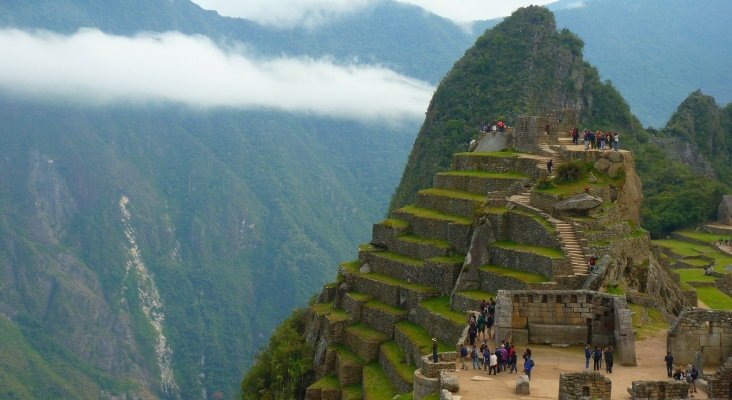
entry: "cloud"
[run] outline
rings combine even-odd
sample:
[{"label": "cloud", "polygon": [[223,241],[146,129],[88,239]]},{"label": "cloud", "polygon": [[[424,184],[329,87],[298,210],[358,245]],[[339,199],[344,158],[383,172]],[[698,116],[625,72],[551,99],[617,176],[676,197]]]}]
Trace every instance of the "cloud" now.
[{"label": "cloud", "polygon": [[248,19],[263,25],[284,28],[290,28],[296,26],[304,26],[313,28],[341,15],[355,12],[376,0],[234,0],[192,0],[204,9],[215,10],[221,15]]},{"label": "cloud", "polygon": [[419,6],[436,14],[462,24],[478,20],[492,19],[507,16],[520,7],[531,5],[544,5],[557,0],[459,0],[455,1],[435,0],[395,0],[405,3],[413,4]]},{"label": "cloud", "polygon": [[0,90],[32,97],[70,100],[88,104],[106,104],[118,102],[174,102],[196,107],[229,107],[245,109],[266,108],[361,120],[384,120],[395,121],[422,117],[434,90],[429,84],[400,75],[386,68],[354,64],[339,64],[329,59],[285,58],[262,59],[247,54],[243,47],[222,49],[207,38],[200,36],[186,36],[177,32],[141,34],[132,38],[108,35],[97,30],[84,29],[68,37],[48,32],[28,32],[11,29],[0,31],[0,46],[3,50],[3,61],[0,65]]},{"label": "cloud", "polygon": [[576,9],[585,7],[586,5],[584,1],[577,1],[568,4],[563,8],[568,9]]}]

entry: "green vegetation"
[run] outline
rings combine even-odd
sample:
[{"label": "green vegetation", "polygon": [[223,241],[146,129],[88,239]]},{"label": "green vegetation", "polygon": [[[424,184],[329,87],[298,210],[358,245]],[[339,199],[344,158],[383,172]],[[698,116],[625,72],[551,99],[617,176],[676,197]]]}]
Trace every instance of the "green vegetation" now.
[{"label": "green vegetation", "polygon": [[327,375],[322,378],[311,385],[310,388],[320,389],[327,388],[340,388],[340,384],[337,376],[333,375]]},{"label": "green vegetation", "polygon": [[370,273],[368,274],[363,274],[362,276],[369,279],[382,282],[393,285],[402,287],[419,292],[427,293],[436,291],[435,289],[429,286],[416,284],[388,276],[375,273]]},{"label": "green vegetation", "polygon": [[448,249],[452,246],[445,240],[435,239],[431,239],[411,234],[409,235],[398,236],[400,237],[397,239],[404,241],[414,243],[429,245],[440,248]]},{"label": "green vegetation", "polygon": [[364,361],[362,358],[342,344],[337,344],[332,347],[338,354],[340,358],[349,363],[354,364],[363,365]]},{"label": "green vegetation", "polygon": [[358,273],[361,266],[359,260],[355,260],[350,262],[340,264],[340,267],[344,270],[349,273]]},{"label": "green vegetation", "polygon": [[464,255],[456,254],[458,255],[436,257],[429,259],[432,262],[442,264],[461,264],[465,261],[465,257]]},{"label": "green vegetation", "polygon": [[407,310],[406,310],[391,306],[377,300],[372,300],[366,303],[365,303],[364,307],[372,308],[377,309],[389,314],[394,315],[399,315],[403,316],[407,314]]},{"label": "green vegetation", "polygon": [[712,244],[713,243],[718,242],[722,239],[729,239],[723,235],[706,232],[692,230],[683,230],[675,231],[674,233],[682,236]]},{"label": "green vegetation", "polygon": [[574,160],[561,164],[556,170],[556,176],[553,181],[559,184],[564,184],[577,182],[583,178],[585,174],[585,170],[584,163],[579,160]]},{"label": "green vegetation", "polygon": [[480,267],[481,270],[508,277],[514,278],[525,283],[536,283],[549,282],[548,278],[544,276],[539,274],[526,272],[499,266],[488,265]]},{"label": "green vegetation", "polygon": [[475,201],[481,203],[485,200],[485,195],[480,195],[468,192],[456,190],[445,189],[435,188],[420,190],[419,193],[423,194],[427,194],[436,196],[452,198]]},{"label": "green vegetation", "polygon": [[500,248],[519,251],[532,253],[538,255],[555,259],[564,258],[564,255],[561,250],[547,247],[537,246],[517,243],[512,241],[501,241],[493,243],[493,246]]},{"label": "green vegetation", "polygon": [[365,302],[370,300],[373,299],[373,296],[368,294],[356,292],[349,292],[345,295],[352,297],[355,301],[361,302]]},{"label": "green vegetation", "polygon": [[[405,334],[409,338],[411,342],[419,346],[420,350],[423,355],[431,353],[431,348],[432,344],[431,339],[432,337],[427,330],[420,326],[408,321],[402,321],[396,324],[395,328]],[[442,352],[455,351],[454,347],[444,343],[442,341],[438,341],[438,351]]]},{"label": "green vegetation", "polygon": [[381,342],[385,341],[389,339],[388,335],[369,326],[364,324],[357,324],[346,328],[346,330],[355,334],[361,338],[370,342]]},{"label": "green vegetation", "polygon": [[434,297],[429,299],[423,300],[420,304],[427,309],[434,313],[439,314],[449,319],[453,322],[459,325],[466,324],[467,319],[467,315],[454,311],[450,307],[448,296],[442,296],[440,297]]},{"label": "green vegetation", "polygon": [[401,208],[398,211],[409,213],[417,217],[430,219],[443,220],[468,225],[472,222],[470,219],[444,213],[430,209],[422,208],[412,205]]},{"label": "green vegetation", "polygon": [[316,313],[322,315],[326,315],[334,311],[333,302],[329,302],[327,303],[316,303],[310,306],[311,309]]},{"label": "green vegetation", "polygon": [[[688,257],[703,256],[713,260],[714,264],[714,271],[721,273],[728,273],[725,269],[726,266],[732,264],[732,256],[722,252],[710,245],[705,245],[683,241],[675,239],[662,239],[660,240],[654,240],[653,244],[669,249],[680,258]],[[688,259],[685,261],[692,261]]]},{"label": "green vegetation", "polygon": [[541,225],[549,232],[556,232],[556,228],[546,219],[538,215],[534,214],[518,209],[514,209],[509,212],[522,215],[533,219]]},{"label": "green vegetation", "polygon": [[409,383],[413,383],[415,366],[406,364],[406,358],[405,354],[394,341],[389,341],[382,344],[381,348],[388,360],[396,369],[401,379]]},{"label": "green vegetation", "polygon": [[297,310],[279,326],[270,339],[269,346],[261,351],[257,357],[256,363],[248,372],[241,384],[242,399],[283,399],[302,398],[306,389],[314,379],[312,360],[314,356],[314,349],[305,340],[304,332],[305,328],[305,313]]},{"label": "green vegetation", "polygon": [[341,400],[362,400],[363,393],[362,384],[356,384],[343,388]]},{"label": "green vegetation", "polygon": [[504,158],[512,158],[522,156],[520,155],[525,154],[514,149],[503,149],[505,150],[494,152],[466,152],[456,153],[455,156],[474,157],[479,157]]},{"label": "green vegetation", "polygon": [[395,389],[391,384],[386,374],[378,363],[379,362],[372,362],[363,367],[363,384],[364,397],[371,399],[391,399],[398,394]]},{"label": "green vegetation", "polygon": [[660,311],[654,308],[648,308],[635,304],[628,304],[632,312],[632,322],[637,335],[635,340],[643,340],[647,337],[654,335],[660,331],[664,331],[669,328]]},{"label": "green vegetation", "polygon": [[403,264],[417,267],[421,267],[424,265],[423,260],[406,256],[398,253],[383,251],[374,256],[383,258]]},{"label": "green vegetation", "polygon": [[[527,179],[528,177],[521,173],[512,171],[508,172],[501,173],[495,172],[481,171],[475,170],[477,171],[455,171],[441,172],[437,175],[458,176],[463,176],[480,178],[497,179]],[[468,153],[471,154],[476,154],[474,153]]]},{"label": "green vegetation", "polygon": [[625,292],[621,286],[617,284],[607,284],[606,287],[606,292],[613,295],[620,296],[624,296]]},{"label": "green vegetation", "polygon": [[397,228],[408,228],[410,224],[406,221],[391,218],[385,220],[380,223],[382,224],[390,227]]},{"label": "green vegetation", "polygon": [[726,310],[732,310],[732,298],[719,290],[717,287],[697,287],[696,289],[698,299],[711,309]]},{"label": "green vegetation", "polygon": [[705,275],[703,269],[696,268],[694,269],[678,269],[674,270],[679,274],[681,280],[688,283],[699,282],[715,282],[716,280],[713,276]]},{"label": "green vegetation", "polygon": [[471,299],[476,300],[488,300],[491,298],[495,299],[496,298],[496,294],[495,293],[491,293],[480,291],[465,291],[461,292],[458,292],[459,295],[462,295]]}]

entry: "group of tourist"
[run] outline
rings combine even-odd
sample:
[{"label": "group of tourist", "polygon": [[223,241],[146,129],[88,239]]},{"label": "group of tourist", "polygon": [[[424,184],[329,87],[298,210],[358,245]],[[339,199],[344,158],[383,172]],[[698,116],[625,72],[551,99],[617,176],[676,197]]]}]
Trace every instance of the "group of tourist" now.
[{"label": "group of tourist", "polygon": [[[696,381],[699,377],[699,372],[692,364],[688,364],[686,370],[679,366],[674,371],[674,359],[671,352],[668,352],[664,359],[666,364],[668,377],[678,381],[684,381],[690,384],[689,392],[692,393],[697,393]],[[695,396],[691,394],[691,398]]]},{"label": "group of tourist", "polygon": [[595,131],[586,129],[580,135],[579,129],[575,127],[571,132],[571,136],[574,144],[579,145],[580,136],[585,144],[585,151],[592,149],[604,150],[609,149],[619,150],[619,133],[615,132],[604,132],[600,130]]},{"label": "group of tourist", "polygon": [[591,345],[587,344],[584,351],[585,355],[585,369],[589,370],[589,363],[591,358],[593,361],[593,371],[600,371],[604,360],[605,368],[607,373],[612,373],[612,370],[614,362],[613,347],[609,346],[602,349],[596,345],[593,350]]},{"label": "group of tourist", "polygon": [[[501,372],[517,373],[518,356],[514,345],[505,341],[492,352],[488,344],[488,339],[494,339],[494,331],[493,331],[496,302],[492,298],[488,301],[482,300],[477,319],[473,313],[468,318],[468,343],[462,343],[460,351],[461,369],[467,369],[466,362],[468,358],[472,359],[473,369],[488,371],[489,375],[496,375]],[[524,360],[524,373],[530,378],[534,363],[531,357],[531,351],[528,347],[522,356]],[[478,347],[476,341],[482,338],[482,344]]]},{"label": "group of tourist", "polygon": [[499,120],[497,121],[493,121],[489,124],[485,122],[481,123],[481,132],[485,132],[494,131],[504,132],[507,127],[507,126],[503,120]]}]

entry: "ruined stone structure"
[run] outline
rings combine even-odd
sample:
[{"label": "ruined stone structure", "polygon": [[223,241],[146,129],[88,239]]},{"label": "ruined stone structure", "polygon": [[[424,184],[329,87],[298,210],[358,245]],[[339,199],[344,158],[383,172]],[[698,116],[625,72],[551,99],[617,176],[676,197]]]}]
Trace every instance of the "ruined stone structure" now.
[{"label": "ruined stone structure", "polygon": [[732,195],[724,195],[720,204],[718,208],[718,221],[722,224],[728,225],[732,225]]},{"label": "ruined stone structure", "polygon": [[710,399],[732,399],[732,356],[726,360],[726,361],[714,374],[708,375],[705,378],[707,382],[707,394]]},{"label": "ruined stone structure", "polygon": [[612,382],[602,374],[598,372],[586,372],[564,373],[560,374],[559,393],[558,400],[577,400],[590,399],[609,400],[611,395]]},{"label": "ruined stone structure", "polygon": [[669,329],[667,343],[668,350],[673,354],[676,364],[683,365],[694,363],[695,352],[701,351],[704,365],[721,365],[727,358],[732,356],[732,311],[694,309],[682,311],[673,326]]},{"label": "ruined stone structure", "polygon": [[685,382],[669,381],[633,381],[631,388],[627,389],[633,400],[667,400],[688,399],[689,384]]},{"label": "ruined stone structure", "polygon": [[551,344],[583,344],[590,343],[594,346],[615,346],[615,360],[624,365],[636,365],[635,354],[635,341],[630,311],[625,298],[589,291],[500,291],[497,297],[496,318],[496,333],[498,340],[507,340],[518,345],[525,345],[530,343]]}]

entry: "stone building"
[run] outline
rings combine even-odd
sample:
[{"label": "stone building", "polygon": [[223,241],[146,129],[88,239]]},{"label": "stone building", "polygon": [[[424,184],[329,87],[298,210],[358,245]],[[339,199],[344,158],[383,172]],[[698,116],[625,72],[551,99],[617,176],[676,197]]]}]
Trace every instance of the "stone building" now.
[{"label": "stone building", "polygon": [[728,357],[732,356],[732,311],[694,309],[682,311],[673,326],[669,329],[667,341],[668,351],[672,352],[676,365],[684,365],[694,363],[696,351],[701,352],[704,364],[717,366],[722,364]]},{"label": "stone building", "polygon": [[611,397],[612,382],[602,374],[598,372],[589,372],[585,371],[574,373],[564,373],[560,374],[559,392],[558,400],[571,400],[592,399],[609,400]]}]

